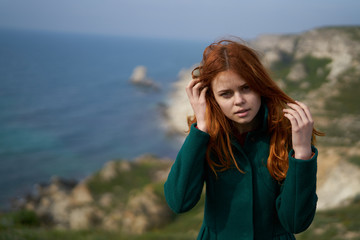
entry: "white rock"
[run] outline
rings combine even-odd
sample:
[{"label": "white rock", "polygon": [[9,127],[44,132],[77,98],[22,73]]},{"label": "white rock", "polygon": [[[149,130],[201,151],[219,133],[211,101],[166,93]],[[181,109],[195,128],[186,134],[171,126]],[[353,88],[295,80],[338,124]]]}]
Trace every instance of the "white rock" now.
[{"label": "white rock", "polygon": [[292,81],[296,82],[300,80],[305,78],[307,75],[306,70],[303,64],[301,63],[296,63],[291,69],[287,77],[287,79],[291,80]]},{"label": "white rock", "polygon": [[327,174],[325,183],[319,188],[317,192],[319,199],[317,207],[318,210],[324,210],[347,205],[353,199],[360,194],[360,171],[359,167],[345,161],[341,161]]},{"label": "white rock", "polygon": [[108,161],[105,165],[100,172],[100,175],[103,180],[108,181],[112,180],[117,174],[117,163],[114,161]]},{"label": "white rock", "polygon": [[83,183],[79,183],[72,191],[71,196],[72,204],[75,205],[79,205],[88,203],[93,202],[93,198],[87,186]]},{"label": "white rock", "polygon": [[178,77],[178,81],[174,83],[173,87],[173,91],[169,97],[169,101],[168,106],[166,110],[167,122],[168,127],[170,132],[174,132],[179,133],[185,135],[185,133],[188,129],[187,116],[191,116],[194,114],[191,106],[188,99],[185,89],[187,85],[192,79],[191,72],[192,72],[192,68],[188,69],[183,69],[179,72]]},{"label": "white rock", "polygon": [[128,204],[124,213],[123,226],[124,230],[133,233],[141,234],[142,233],[149,229],[159,227],[167,223],[170,219],[172,215],[172,211],[168,208],[166,203],[164,202],[155,194],[151,186],[145,188],[142,192],[138,193],[130,198]]},{"label": "white rock", "polygon": [[118,209],[114,209],[116,210],[112,210],[110,214],[106,215],[103,220],[103,225],[104,229],[109,230],[115,231],[119,229],[121,225],[124,220],[124,216],[122,211]]},{"label": "white rock", "polygon": [[144,66],[139,66],[135,67],[131,76],[130,79],[133,83],[138,83],[142,82],[147,81],[147,68]]},{"label": "white rock", "polygon": [[78,230],[83,229],[89,229],[92,227],[94,220],[95,216],[94,215],[94,209],[90,207],[86,206],[88,207],[77,208],[73,209],[70,213],[69,216],[69,223],[70,229],[74,229]]},{"label": "white rock", "polygon": [[126,172],[130,171],[132,167],[131,166],[130,162],[126,161],[121,161],[119,164],[118,168],[120,172]]},{"label": "white rock", "polygon": [[130,82],[136,85],[156,90],[160,90],[160,86],[150,78],[147,75],[147,68],[144,66],[138,66],[136,67],[135,67],[132,74],[130,78]]},{"label": "white rock", "polygon": [[106,193],[102,195],[99,201],[99,204],[103,207],[107,207],[111,206],[111,205],[113,201],[113,194],[111,193]]}]

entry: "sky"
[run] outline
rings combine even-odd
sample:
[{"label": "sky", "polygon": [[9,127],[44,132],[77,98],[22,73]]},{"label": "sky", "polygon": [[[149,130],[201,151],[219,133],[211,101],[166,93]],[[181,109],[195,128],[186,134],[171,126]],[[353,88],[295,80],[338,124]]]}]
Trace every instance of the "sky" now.
[{"label": "sky", "polygon": [[344,25],[360,25],[360,0],[245,0],[114,0],[0,0],[0,29],[28,29],[97,34],[155,38],[201,40],[212,40],[227,36],[236,36],[246,39],[251,39],[263,34],[278,34],[299,33],[318,27]]}]

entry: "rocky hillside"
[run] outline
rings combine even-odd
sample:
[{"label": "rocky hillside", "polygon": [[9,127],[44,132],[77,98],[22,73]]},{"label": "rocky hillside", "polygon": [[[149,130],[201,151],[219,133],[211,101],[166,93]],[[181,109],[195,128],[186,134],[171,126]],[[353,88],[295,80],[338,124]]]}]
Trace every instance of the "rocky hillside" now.
[{"label": "rocky hillside", "polygon": [[[344,205],[360,194],[360,172],[359,168],[360,162],[360,106],[360,27],[326,27],[312,30],[301,34],[291,35],[264,35],[248,43],[261,55],[264,64],[269,68],[272,75],[282,89],[295,99],[303,101],[309,105],[315,118],[317,128],[326,133],[326,137],[318,138],[320,153],[318,179],[319,209],[326,209]],[[179,74],[179,79],[174,86],[174,90],[171,95],[167,111],[168,122],[169,128],[182,134],[187,130],[186,116],[193,114],[184,89],[191,77],[191,69],[184,69]]]},{"label": "rocky hillside", "polygon": [[74,181],[53,177],[49,184],[40,184],[36,186],[35,192],[14,203],[18,209],[34,212],[38,220],[42,226],[58,229],[85,230],[93,228],[107,230],[115,230],[130,234],[140,234],[151,229],[160,227],[166,224],[172,219],[173,215],[172,211],[168,207],[163,196],[163,184],[168,174],[172,161],[165,159],[161,159],[146,155],[132,161],[120,160],[122,161],[110,161],[99,171],[85,180],[78,183]]}]

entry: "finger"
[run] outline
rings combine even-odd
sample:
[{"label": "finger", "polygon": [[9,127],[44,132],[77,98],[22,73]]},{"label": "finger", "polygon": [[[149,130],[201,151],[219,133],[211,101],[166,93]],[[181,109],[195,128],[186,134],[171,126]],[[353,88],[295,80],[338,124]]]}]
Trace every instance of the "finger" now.
[{"label": "finger", "polygon": [[186,88],[186,90],[188,97],[192,97],[193,95],[193,89],[195,85],[200,81],[196,79],[192,79],[188,84]]},{"label": "finger", "polygon": [[296,112],[300,118],[298,119],[301,121],[297,123],[302,126],[303,124],[307,124],[309,122],[308,118],[305,113],[303,109],[298,105],[296,104],[289,103],[287,104],[292,110],[296,111]]},{"label": "finger", "polygon": [[301,107],[302,107],[302,108],[310,122],[314,122],[313,121],[312,115],[308,106],[301,102],[296,101],[297,104]]},{"label": "finger", "polygon": [[291,109],[284,109],[284,112],[288,114],[289,114],[294,117],[297,122],[298,127],[299,126],[302,125],[303,121],[301,118],[300,114],[295,110]]},{"label": "finger", "polygon": [[192,89],[194,86],[199,80],[197,79],[192,79],[188,84],[186,88]]},{"label": "finger", "polygon": [[288,113],[285,113],[284,116],[290,121],[292,128],[293,131],[298,128],[298,125],[296,120],[294,116]]},{"label": "finger", "polygon": [[192,89],[193,96],[195,97],[199,97],[200,95],[200,89],[203,85],[202,82],[197,82]]},{"label": "finger", "polygon": [[202,89],[200,95],[200,99],[206,100],[205,99],[206,93],[208,89],[208,87],[206,87]]},{"label": "finger", "polygon": [[185,89],[186,92],[189,99],[192,97],[192,88],[190,88],[190,83]]},{"label": "finger", "polygon": [[199,81],[200,83],[200,79],[198,78],[194,78],[189,82],[187,87],[189,88],[193,88]]}]

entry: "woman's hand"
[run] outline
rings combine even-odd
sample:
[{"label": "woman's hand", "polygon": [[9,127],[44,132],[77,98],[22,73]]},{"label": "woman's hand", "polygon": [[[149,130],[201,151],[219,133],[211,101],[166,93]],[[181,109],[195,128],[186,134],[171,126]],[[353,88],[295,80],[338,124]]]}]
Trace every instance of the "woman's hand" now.
[{"label": "woman's hand", "polygon": [[295,158],[300,159],[306,160],[311,158],[312,154],[311,145],[311,140],[314,123],[309,108],[305,104],[295,101],[298,104],[288,103],[289,109],[284,109],[284,116],[290,120],[292,129],[292,139],[293,149],[295,152]]},{"label": "woman's hand", "polygon": [[197,120],[197,128],[202,131],[207,132],[206,125],[205,117],[206,111],[206,102],[205,95],[208,88],[208,87],[203,88],[203,84],[200,82],[198,78],[194,78],[196,79],[192,79],[186,88],[186,92],[188,96],[191,105]]}]

